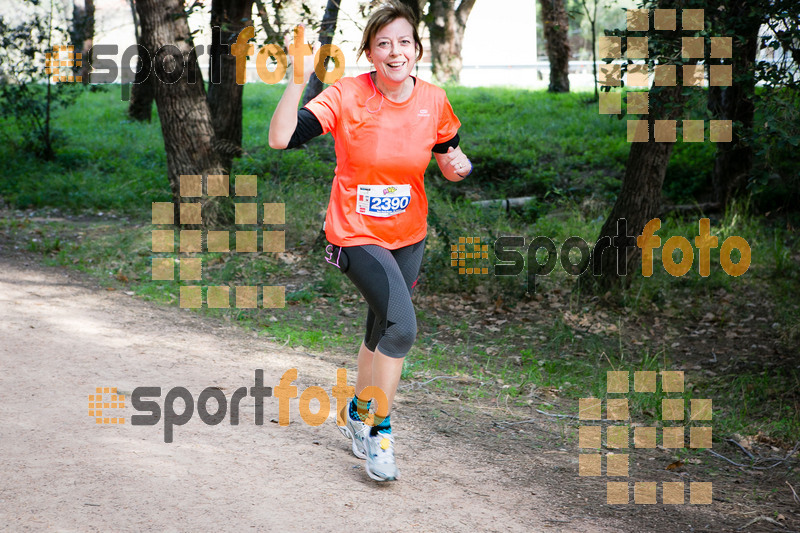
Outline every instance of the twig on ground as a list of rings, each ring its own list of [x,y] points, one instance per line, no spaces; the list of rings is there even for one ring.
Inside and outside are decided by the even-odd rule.
[[[760,521],[765,521],[779,526],[786,529],[786,526],[775,520],[766,516],[760,516],[753,519],[750,522],[736,529],[740,531]]]
[[[440,379],[458,379],[460,376],[437,376],[423,382],[413,382],[409,384],[398,387],[400,390],[421,388],[425,385],[435,380]]]
[[[757,470],[769,470],[783,463],[788,459],[791,458],[800,447],[800,440],[794,447],[783,459],[773,458],[756,459],[756,463],[773,460],[777,461],[774,464],[763,467],[752,465],[745,465],[734,461],[708,448],[706,451],[736,466]]]
[[[546,416],[557,418],[575,419],[579,419],[579,416],[569,415],[558,414],[552,413],[548,413],[544,411],[537,409],[535,411]]]
[[[536,412],[537,412],[546,416],[562,419],[571,419],[580,420],[580,416],[558,414],[556,413],[550,413],[537,409],[536,408]],[[608,423],[618,423],[617,420],[605,418],[606,419],[600,419],[594,420],[595,422]]]
[[[285,343],[281,346],[281,348],[285,347],[290,341],[290,335],[287,335],[287,339]]]
[[[535,419],[526,419],[528,420],[524,420],[515,422],[504,422],[505,425],[510,425],[508,426],[531,423],[534,424],[538,421]]]
[[[706,451],[717,457],[723,459],[733,465],[736,466],[742,467],[749,468],[748,465],[743,465],[745,464],[738,463],[724,456],[713,451],[714,450],[707,449]]]
[[[775,458],[767,458],[759,459],[758,462],[765,462],[773,460],[777,461],[776,463],[764,468],[766,469],[770,469],[775,467],[789,459],[800,449],[800,441],[798,441],[791,451],[787,455],[781,459]]]
[[[733,439],[729,438],[725,441],[730,442],[737,446],[747,455],[752,459],[755,459],[755,456],[749,451],[736,441]]]
[[[551,431],[542,428],[538,426],[536,419],[529,419],[521,421],[513,422],[499,422],[495,421],[494,424],[495,426],[504,428],[509,429],[513,429],[509,426],[513,426],[523,424],[532,424],[532,428],[536,430],[556,436],[560,436],[559,435]]]
[[[796,503],[800,504],[800,498],[792,485],[787,481],[785,481],[786,483],[790,488],[793,494],[793,498]]]

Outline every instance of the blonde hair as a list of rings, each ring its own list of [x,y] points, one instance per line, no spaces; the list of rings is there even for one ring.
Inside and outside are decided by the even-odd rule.
[[[371,43],[378,31],[398,18],[402,18],[408,21],[412,27],[415,44],[415,48],[417,52],[416,60],[418,61],[422,58],[423,52],[423,48],[417,31],[418,21],[411,9],[407,6],[395,0],[388,0],[376,9],[370,16],[367,23],[362,37],[362,41],[358,51],[357,60],[366,51],[370,48]]]

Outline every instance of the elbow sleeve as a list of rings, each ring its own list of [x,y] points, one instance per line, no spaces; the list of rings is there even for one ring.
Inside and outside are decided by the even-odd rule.
[[[445,142],[436,144],[432,149],[433,153],[445,154],[451,146],[454,148],[458,147],[460,138],[457,132],[454,137],[449,140]]]
[[[297,119],[297,125],[293,134],[286,148],[287,149],[295,148],[304,144],[311,139],[322,134],[322,127],[316,116],[306,108],[304,107],[298,110]]]

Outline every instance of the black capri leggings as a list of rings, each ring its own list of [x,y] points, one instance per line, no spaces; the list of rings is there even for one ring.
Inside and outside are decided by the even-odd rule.
[[[416,319],[411,297],[420,272],[425,240],[396,250],[388,250],[376,245],[367,245],[348,247],[341,247],[330,244],[326,247],[327,261],[337,267],[347,275],[361,293],[369,306],[366,323],[365,346],[372,351],[379,349],[381,353],[394,358],[402,358],[408,353],[416,337],[417,331]]]

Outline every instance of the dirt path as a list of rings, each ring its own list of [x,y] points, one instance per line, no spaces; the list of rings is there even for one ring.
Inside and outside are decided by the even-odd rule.
[[[428,430],[410,408],[404,411],[402,394],[396,413],[400,482],[377,484],[366,477],[362,462],[349,453],[349,444],[336,430],[333,417],[317,428],[300,421],[297,399],[291,401],[291,424],[285,428],[269,421],[278,417],[277,398],[265,398],[264,426],[254,424],[253,398],[242,399],[240,425],[204,425],[196,413],[186,425],[176,428],[173,444],[163,442],[163,422],[155,426],[130,426],[133,408],[106,411],[127,417],[124,425],[98,425],[88,415],[88,395],[101,385],[129,392],[139,386],[161,386],[161,406],[169,389],[180,385],[189,389],[195,398],[207,386],[219,386],[229,399],[236,388],[253,386],[255,369],[264,369],[264,385],[275,387],[286,369],[298,368],[297,392],[316,384],[331,392],[337,369],[333,364],[259,339],[239,328],[186,311],[149,304],[122,293],[98,289],[75,273],[35,266],[16,259],[0,258],[0,454],[0,523],[12,530],[103,531],[281,530],[290,531],[619,531],[606,519],[602,528],[589,517],[568,516],[549,499],[546,488],[514,484],[476,449]]]

